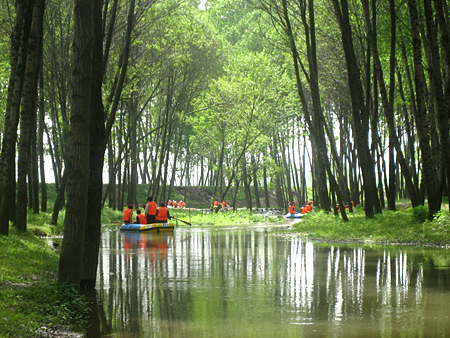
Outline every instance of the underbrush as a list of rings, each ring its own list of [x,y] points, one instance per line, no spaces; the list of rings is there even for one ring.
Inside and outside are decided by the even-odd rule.
[[[448,212],[440,211],[433,220],[417,221],[417,213],[411,208],[407,208],[397,211],[385,211],[381,214],[377,214],[373,219],[367,219],[363,210],[357,208],[354,213],[349,213],[349,222],[343,222],[341,218],[329,213],[321,211],[309,214],[300,222],[296,226],[296,230],[307,237],[323,240],[350,241],[372,242],[379,243],[389,243],[450,245],[450,217]]]
[[[71,286],[65,285],[59,286],[56,282],[59,256],[45,243],[30,232],[22,233],[12,227],[9,236],[0,236],[0,245],[1,249],[0,256],[0,337],[35,337],[35,331],[43,324],[51,326],[63,326],[72,325],[79,328],[85,317],[87,308],[83,300]]]

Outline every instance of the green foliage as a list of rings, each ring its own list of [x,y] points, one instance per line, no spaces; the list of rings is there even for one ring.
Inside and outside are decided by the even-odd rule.
[[[108,207],[104,207],[101,212],[101,222],[102,224],[106,224],[118,221],[121,221],[123,216],[123,211],[118,210],[114,210]]]
[[[11,228],[9,236],[0,236],[0,245],[1,249],[0,256],[0,337],[30,337],[37,336],[33,333],[43,324],[58,326],[74,325],[78,327],[85,317],[87,308],[82,298],[79,297],[73,287],[67,285],[57,286],[56,279],[58,264],[58,255],[44,242],[29,232],[23,233]]]
[[[430,215],[428,207],[423,205],[418,205],[420,206],[415,207],[412,209],[413,215],[414,220],[418,223],[422,223],[424,222],[430,218]]]

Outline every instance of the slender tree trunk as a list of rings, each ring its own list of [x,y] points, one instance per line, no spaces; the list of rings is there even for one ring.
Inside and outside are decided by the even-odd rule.
[[[11,70],[7,98],[2,145],[0,159],[0,234],[8,235],[9,229],[9,222],[11,218],[11,213],[15,211],[15,149],[17,137],[17,129],[19,121],[19,114],[25,77],[25,72],[28,44],[35,0],[19,0],[16,6],[16,21],[11,41]]]
[[[333,0],[336,15],[341,28],[341,36],[347,65],[348,77],[348,81],[351,95],[352,107],[353,124],[355,136],[356,147],[358,151],[358,159],[362,171],[364,183],[365,199],[364,205],[366,218],[374,218],[374,212],[381,212],[376,186],[374,168],[368,142],[368,112],[365,104],[359,69],[353,45],[353,41],[349,17],[348,5],[347,0],[341,0],[340,5],[338,0]]]
[[[25,80],[23,90],[23,96],[20,117],[21,117],[18,165],[17,206],[15,224],[18,229],[23,231],[27,231],[27,206],[28,202],[27,189],[27,176],[29,171],[31,147],[31,139],[36,127],[36,104],[38,96],[38,83],[40,66],[42,51],[43,22],[45,2],[44,0],[38,0],[34,6],[33,19],[29,39],[27,61],[25,75]]]
[[[434,192],[428,192],[429,206],[430,212],[433,214],[440,210],[441,206],[441,199],[444,185],[446,185],[446,177],[450,176],[448,173],[450,166],[450,142],[449,137],[448,104],[443,92],[443,84],[441,72],[441,64],[436,25],[434,24],[433,11],[430,0],[426,0],[424,3],[425,14],[427,29],[427,38],[430,43],[432,65],[428,65],[430,76],[433,80],[435,99],[435,104],[437,112],[440,147],[440,161],[439,165],[441,174],[438,190]],[[443,37],[447,44],[450,43],[444,33]],[[450,46],[448,46],[446,52],[450,52]],[[437,13],[442,19],[442,14]],[[443,27],[444,31],[449,28]]]
[[[268,191],[267,174],[267,169],[265,165],[264,164],[263,171],[263,176],[264,192],[265,204],[266,208],[270,208],[270,204]]]
[[[419,142],[422,155],[423,177],[428,195],[429,208],[432,213],[440,208],[440,197],[433,194],[438,190],[437,173],[432,159],[428,133],[428,126],[429,126],[426,109],[426,94],[425,96],[426,86],[422,62],[422,50],[419,27],[420,25],[417,7],[416,0],[408,0],[408,7],[410,15],[414,61],[414,79],[416,91],[417,108],[416,125],[419,137]]]
[[[45,126],[45,112],[44,89],[44,81],[42,68],[43,66],[43,62],[41,58],[40,84],[40,104],[39,109],[38,138],[37,142],[38,146],[40,178],[41,202],[41,208],[42,212],[47,212],[47,187],[45,177],[45,172],[44,149],[43,137]]]

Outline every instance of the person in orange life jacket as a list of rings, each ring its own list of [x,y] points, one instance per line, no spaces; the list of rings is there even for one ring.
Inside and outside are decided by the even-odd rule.
[[[145,215],[141,213],[141,211],[142,210],[138,209],[136,211],[137,214],[136,219],[136,223],[141,224],[147,224]]]
[[[161,202],[159,207],[156,212],[156,223],[166,223],[168,219],[169,219],[173,218],[170,216],[168,208],[166,207],[164,202]]]
[[[185,203],[182,199],[178,204],[178,207],[181,208],[185,207]]]
[[[294,209],[295,209],[295,205],[292,201],[289,206],[289,214],[294,214],[296,213]]]
[[[226,203],[224,199],[222,202],[222,207],[226,208],[224,207],[226,207]]]
[[[219,205],[219,203],[217,199],[214,201],[214,207],[218,207]]]
[[[171,206],[172,206],[172,202],[169,198],[167,205],[168,207]]]
[[[306,211],[308,212],[312,212],[312,206],[310,202],[309,201],[306,207]]]
[[[132,222],[133,209],[132,211],[133,206],[131,203],[126,210],[124,212],[123,220],[125,224],[133,223]]]
[[[145,209],[145,214],[147,223],[145,224],[150,224],[155,223],[156,219],[155,218],[157,207],[156,203],[153,201],[153,197],[151,196],[147,198],[147,203]]]
[[[177,202],[174,200],[172,204],[173,208],[177,208]]]
[[[307,211],[306,207],[307,206],[303,205],[301,210],[301,214],[305,214]]]

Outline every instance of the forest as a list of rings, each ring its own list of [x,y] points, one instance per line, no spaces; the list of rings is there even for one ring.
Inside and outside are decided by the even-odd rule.
[[[450,33],[448,1],[444,0],[360,0],[138,0],[5,0],[0,3],[0,141],[0,234],[8,235],[10,223],[20,230],[27,231],[27,211],[30,207],[34,213],[47,212],[46,168],[51,168],[58,195],[52,206],[54,217],[65,206],[64,237],[60,260],[59,279],[81,286],[94,286],[101,227],[100,212],[105,203],[118,210],[129,204],[138,205],[136,190],[138,184],[148,185],[148,195],[161,202],[170,198],[174,186],[210,186],[221,201],[239,188],[244,189],[247,207],[286,207],[289,201],[296,200],[303,204],[311,198],[319,209],[337,212],[336,205],[362,205],[367,219],[385,210],[395,210],[398,199],[409,201],[413,207],[427,204],[430,218],[448,201],[450,157],[448,106],[450,102]],[[269,204],[268,190],[276,193],[277,206]],[[342,221],[348,220],[345,208],[339,208]]]

